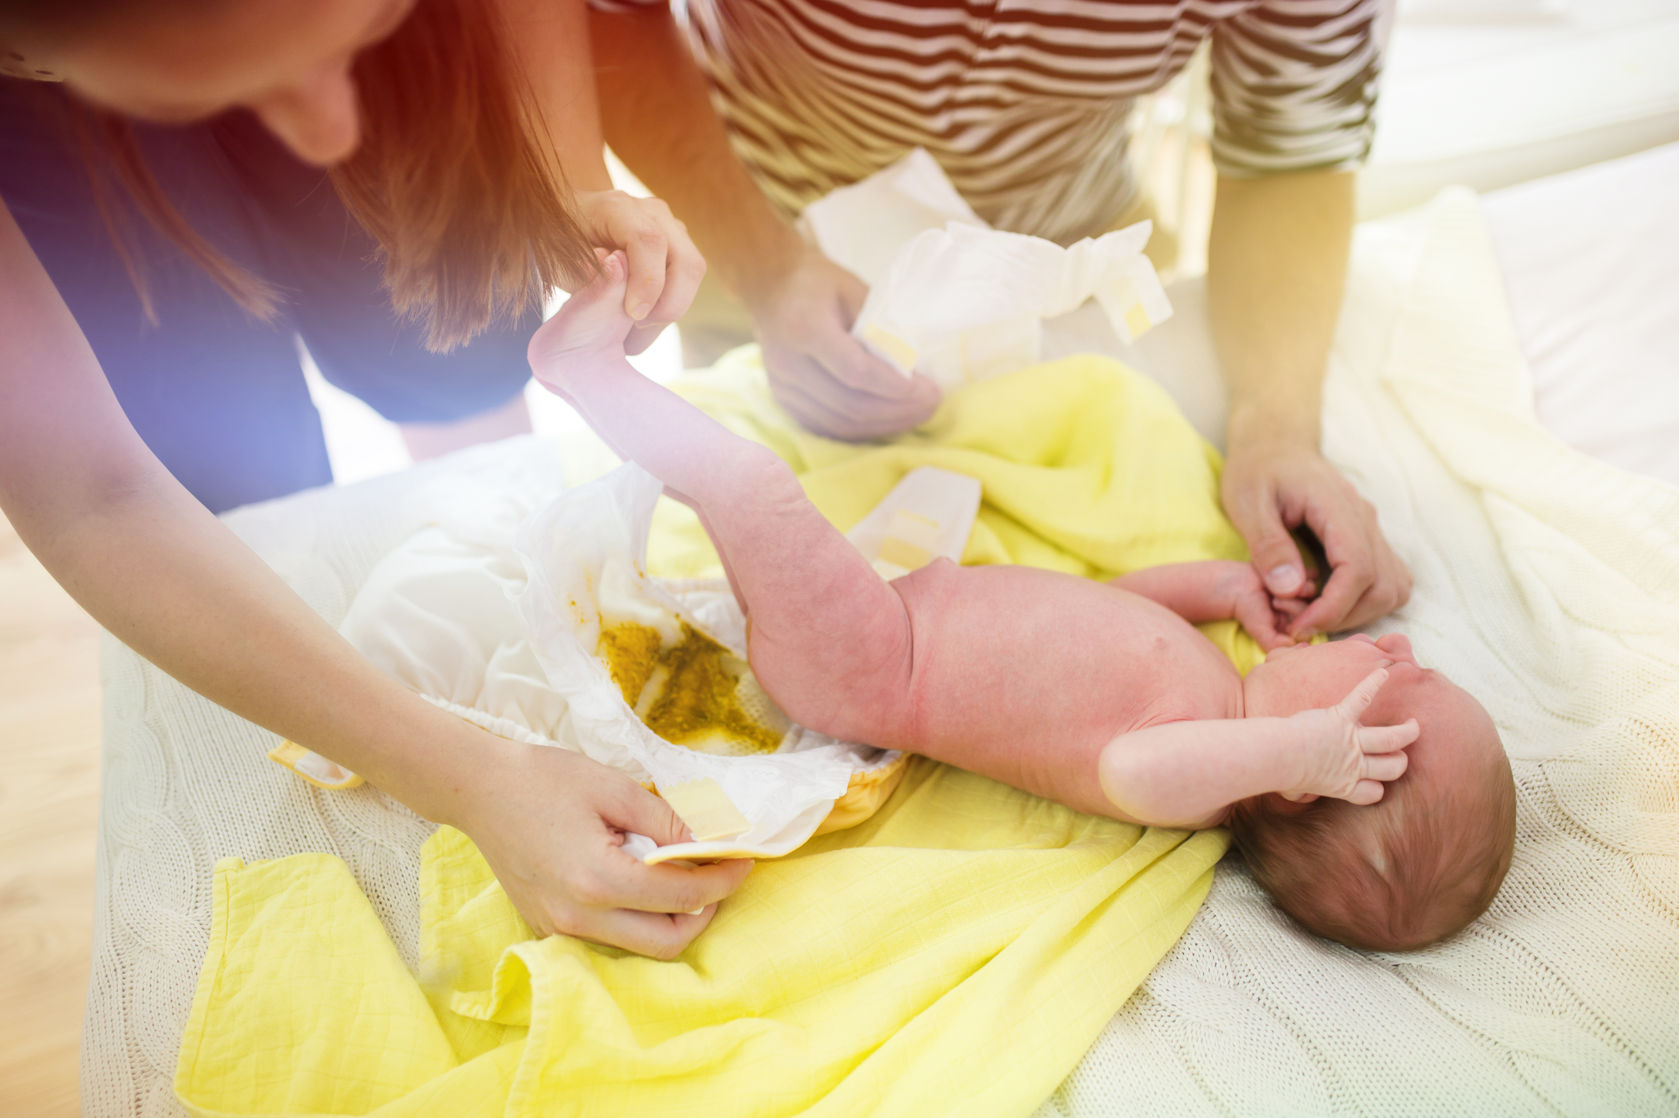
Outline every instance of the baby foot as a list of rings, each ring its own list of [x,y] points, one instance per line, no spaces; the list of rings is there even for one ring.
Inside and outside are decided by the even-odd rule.
[[[538,329],[528,347],[528,357],[535,378],[546,387],[565,396],[568,375],[606,361],[624,361],[624,341],[635,323],[624,310],[628,265],[622,252],[613,252],[602,259],[598,277],[569,297],[557,312]]]

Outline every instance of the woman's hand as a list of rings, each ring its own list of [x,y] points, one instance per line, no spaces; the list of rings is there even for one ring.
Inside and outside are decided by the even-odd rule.
[[[623,251],[628,263],[628,280],[623,309],[636,322],[626,341],[626,351],[634,355],[646,349],[662,330],[687,311],[707,267],[682,222],[676,219],[664,202],[656,198],[638,198],[617,190],[577,191],[576,205],[583,227],[598,248]]]
[[[1414,718],[1395,726],[1364,726],[1359,723],[1388,677],[1387,668],[1379,668],[1361,681],[1343,701],[1331,708],[1301,711],[1286,720],[1302,735],[1303,763],[1299,780],[1290,788],[1278,790],[1285,798],[1302,803],[1325,795],[1359,804],[1377,803],[1385,793],[1385,783],[1399,778],[1408,766],[1408,756],[1403,750],[1417,739],[1420,727]]]
[[[473,839],[522,917],[538,935],[564,933],[660,959],[674,959],[712,921],[718,902],[738,888],[753,865],[752,861],[736,860],[686,867],[668,864],[649,866],[622,850],[626,833],[644,834],[661,845],[692,840],[687,827],[666,803],[626,776],[568,750],[495,740],[461,794],[461,808],[450,821]]]
[[[1274,598],[1302,603],[1286,627],[1293,640],[1368,624],[1406,603],[1412,587],[1411,573],[1390,547],[1380,529],[1375,510],[1316,449],[1281,441],[1232,443],[1223,474],[1222,495],[1226,510],[1249,546],[1254,565]],[[1331,570],[1314,582],[1289,531],[1304,524],[1323,544]]]
[[[805,427],[827,437],[856,441],[887,436],[910,429],[929,419],[940,402],[940,390],[924,375],[905,376],[871,351],[849,333],[867,295],[867,287],[854,275],[807,245],[775,280],[762,285],[763,294],[747,299],[758,333],[771,390],[779,403]]]

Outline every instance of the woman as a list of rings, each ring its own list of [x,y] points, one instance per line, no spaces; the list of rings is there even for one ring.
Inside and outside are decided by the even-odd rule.
[[[358,772],[420,814],[469,833],[537,932],[563,931],[665,958],[680,952],[747,873],[747,862],[696,868],[646,867],[618,849],[626,830],[673,842],[686,830],[664,803],[626,778],[572,753],[508,743],[441,712],[372,668],[227,530],[192,492],[219,508],[327,480],[318,429],[297,376],[293,334],[302,336],[326,371],[398,417],[437,420],[497,409],[514,424],[525,342],[543,290],[590,274],[595,246],[626,250],[635,282],[625,301],[645,343],[688,304],[702,266],[667,209],[611,192],[601,160],[582,9],[571,4],[448,0],[87,0],[3,0],[0,20],[0,186],[0,505],[25,543],[69,592],[118,638],[211,700]],[[398,325],[397,315],[420,321],[425,340]],[[388,297],[365,261],[376,250]]]

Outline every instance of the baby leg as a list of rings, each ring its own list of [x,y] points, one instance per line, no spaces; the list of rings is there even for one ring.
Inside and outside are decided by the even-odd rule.
[[[749,620],[749,658],[760,683],[790,717],[807,727],[854,740],[879,740],[890,735],[907,705],[911,648],[909,618],[901,598],[809,502],[790,469],[768,449],[737,436],[672,391],[638,374],[623,356],[622,343],[632,321],[623,312],[623,265],[615,255],[606,262],[602,278],[572,297],[533,339],[529,354],[536,379],[568,399],[616,452],[646,469],[697,511],[718,551]]]

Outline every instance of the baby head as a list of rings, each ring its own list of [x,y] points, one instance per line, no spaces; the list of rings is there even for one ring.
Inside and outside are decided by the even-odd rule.
[[[1244,705],[1248,716],[1282,716],[1337,704],[1373,669],[1387,665],[1390,676],[1362,720],[1366,725],[1390,725],[1416,717],[1421,733],[1408,750],[1406,773],[1388,784],[1379,803],[1363,806],[1325,797],[1296,803],[1272,792],[1235,804],[1229,824],[1254,876],[1284,910],[1312,932],[1363,950],[1412,950],[1450,936],[1477,918],[1490,904],[1510,864],[1514,841],[1515,795],[1510,767],[1492,720],[1474,698],[1436,672],[1419,668],[1406,638],[1393,633],[1374,642],[1367,637],[1276,650],[1243,681]]]

